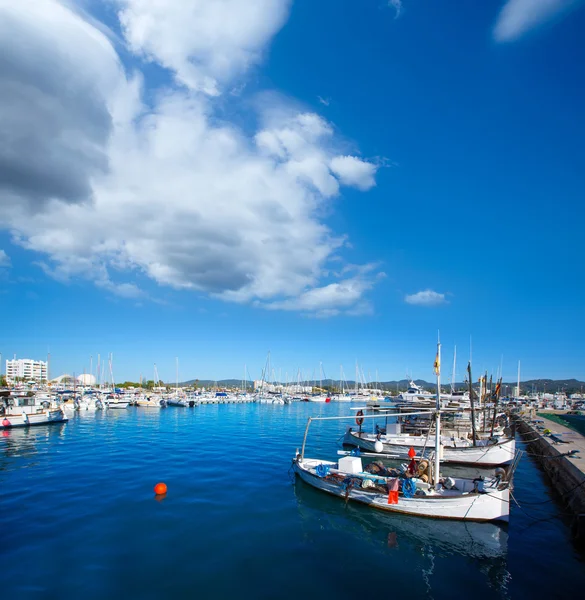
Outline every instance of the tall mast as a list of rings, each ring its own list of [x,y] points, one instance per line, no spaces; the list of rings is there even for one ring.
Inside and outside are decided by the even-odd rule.
[[[455,390],[455,386],[456,370],[456,347],[455,345],[454,349],[453,368],[451,382],[451,388],[452,394]]]
[[[518,362],[518,366],[517,385],[517,398],[521,397],[520,396],[520,359]]]
[[[436,360],[435,358],[434,369],[437,380],[436,409],[436,422],[435,445],[434,485],[436,490],[440,476],[440,462],[441,440],[441,422],[440,411],[441,407],[440,396],[441,392],[440,381],[440,371],[441,349],[440,339],[438,338]]]
[[[472,375],[471,368],[471,363],[469,361],[468,366],[469,389],[471,408],[471,414],[473,446],[476,446],[476,433],[475,410],[474,395]]]

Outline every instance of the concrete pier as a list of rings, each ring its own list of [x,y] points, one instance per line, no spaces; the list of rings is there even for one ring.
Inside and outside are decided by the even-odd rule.
[[[562,497],[563,502],[575,516],[573,527],[573,536],[581,543],[585,543],[585,437],[576,431],[544,417],[522,416],[515,415],[514,420],[518,431],[526,443],[529,454],[538,462],[550,479],[551,483]],[[554,437],[544,434],[544,430],[549,430]],[[572,451],[579,451],[571,457],[566,454]]]

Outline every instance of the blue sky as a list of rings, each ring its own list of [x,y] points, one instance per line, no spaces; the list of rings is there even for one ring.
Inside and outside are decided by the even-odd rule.
[[[519,359],[523,377],[585,378],[584,264],[585,136],[585,86],[580,70],[585,58],[583,2],[522,0],[474,2],[405,0],[401,3],[366,0],[231,1],[225,14],[208,0],[187,1],[160,9],[155,1],[84,2],[71,6],[48,0],[29,11],[0,1],[0,38],[6,65],[0,71],[6,87],[0,136],[9,150],[0,160],[0,302],[4,316],[1,355],[43,358],[50,349],[53,374],[89,371],[90,356],[113,354],[116,380],[150,376],[155,362],[163,379],[173,379],[178,355],[182,379],[241,377],[245,363],[252,377],[259,377],[269,349],[277,372],[310,376],[322,360],[326,375],[337,377],[340,363],[352,379],[357,359],[365,372],[384,380],[413,376],[431,380],[437,330],[441,331],[445,365],[457,344],[459,380],[463,377],[472,336],[474,371],[503,369],[504,379],[514,380]]]

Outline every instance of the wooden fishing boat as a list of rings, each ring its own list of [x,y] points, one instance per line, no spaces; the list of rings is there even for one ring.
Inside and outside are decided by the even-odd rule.
[[[448,463],[473,464],[477,466],[493,466],[508,465],[513,462],[516,448],[514,438],[494,439],[495,440],[483,439],[477,440],[475,447],[472,441],[466,438],[455,439],[444,436],[441,440],[440,450],[442,462]],[[406,434],[377,434],[354,430],[349,427],[343,440],[344,444],[355,446],[370,452],[379,452],[402,455],[402,458],[408,458],[408,452],[410,448],[414,448],[417,454],[428,458],[434,453],[435,445],[435,437],[417,436]]]
[[[37,399],[34,397],[26,397],[7,398],[2,398],[2,406],[0,406],[0,429],[7,429],[15,427],[24,427],[64,422],[68,419],[61,407],[51,400]]]
[[[404,488],[400,486],[401,478],[373,476],[361,469],[361,457],[344,457],[337,462],[306,458],[297,455],[294,462],[295,473],[305,482],[318,489],[344,499],[359,502],[380,510],[429,518],[477,521],[509,521],[509,483],[501,478],[474,480],[450,477],[442,479],[434,486],[417,477],[408,479],[415,485],[411,496],[405,495]],[[390,500],[387,488],[398,480],[398,496],[395,503]],[[353,459],[355,473],[344,470],[344,461],[348,458]]]
[[[429,518],[474,521],[509,521],[510,479],[514,469],[509,470],[510,476],[502,469],[496,477],[470,479],[451,477],[441,478],[440,471],[441,437],[440,370],[440,346],[439,342],[435,362],[435,371],[437,375],[437,390],[435,414],[436,427],[434,461],[426,466],[424,473],[417,471],[415,465],[412,471],[400,474],[395,472],[371,473],[363,468],[361,456],[345,456],[337,462],[305,457],[306,440],[311,423],[315,421],[352,419],[354,417],[321,417],[309,418],[305,432],[301,451],[296,453],[293,462],[294,472],[301,480],[322,491],[345,499],[361,503],[375,509]],[[366,419],[375,419],[378,415],[360,415],[361,423]]]

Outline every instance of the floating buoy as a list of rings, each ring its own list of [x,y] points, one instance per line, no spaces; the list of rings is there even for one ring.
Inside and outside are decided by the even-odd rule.
[[[154,487],[154,491],[156,495],[162,495],[167,493],[167,485],[164,483],[157,483]]]
[[[2,422],[2,425],[5,427],[9,427],[11,426],[11,422],[6,418],[4,418]]]

